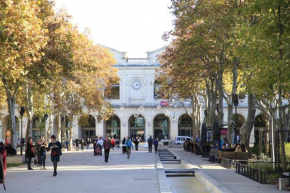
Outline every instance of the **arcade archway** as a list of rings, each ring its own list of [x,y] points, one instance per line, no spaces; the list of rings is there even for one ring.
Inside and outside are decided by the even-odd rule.
[[[185,136],[192,137],[193,135],[193,126],[191,117],[187,114],[184,114],[180,116],[178,122],[178,136]]]
[[[137,115],[133,115],[129,118],[129,122],[128,120],[130,138],[133,139],[137,137],[140,137],[141,139],[141,141],[145,141],[145,120],[143,116],[141,115],[135,116]]]
[[[106,132],[106,136],[112,137],[116,139],[116,138],[120,139],[120,120],[118,116],[117,115],[113,115],[109,118],[110,119],[106,121],[106,129],[105,127],[106,131],[104,132]]]
[[[170,121],[168,117],[166,115],[162,114],[157,114],[159,115],[155,116],[153,123],[154,128],[154,138],[158,138],[158,140],[165,139],[169,139],[170,127]]]

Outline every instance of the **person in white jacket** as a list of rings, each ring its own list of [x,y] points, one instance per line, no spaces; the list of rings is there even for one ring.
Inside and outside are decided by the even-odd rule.
[[[97,143],[98,144],[100,144],[101,154],[102,157],[102,153],[103,145],[104,141],[103,141],[102,137],[99,137],[99,139]]]

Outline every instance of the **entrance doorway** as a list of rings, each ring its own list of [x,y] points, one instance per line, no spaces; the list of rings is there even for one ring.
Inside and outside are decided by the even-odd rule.
[[[140,137],[140,141],[144,142],[145,140],[145,120],[143,116],[142,115],[138,115],[138,118],[136,115],[132,115],[129,119],[129,130],[130,138],[133,139],[137,137]]]
[[[192,137],[193,135],[193,126],[191,117],[187,114],[182,114],[184,115],[181,115],[178,121],[178,136],[185,136]]]
[[[108,136],[112,138],[112,137],[116,139],[116,138],[120,139],[120,120],[118,116],[116,115],[112,115],[114,116],[111,116],[109,120],[106,121],[106,136]]]
[[[163,114],[158,114],[154,119],[154,138],[158,138],[158,140],[167,139],[169,139],[169,124],[170,122],[168,117]]]

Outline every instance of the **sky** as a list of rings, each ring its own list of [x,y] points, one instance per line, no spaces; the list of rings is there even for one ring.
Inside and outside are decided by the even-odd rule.
[[[89,28],[91,32],[91,38],[95,44],[101,44],[123,52],[127,52],[127,57],[135,58],[146,57],[146,52],[155,50],[170,44],[162,39],[164,32],[172,30],[173,28],[172,22],[174,19],[170,9],[168,8],[171,4],[171,0],[54,0],[56,4],[56,9],[65,7],[67,11],[73,18],[71,22],[78,25],[80,32],[83,32],[85,28]]]

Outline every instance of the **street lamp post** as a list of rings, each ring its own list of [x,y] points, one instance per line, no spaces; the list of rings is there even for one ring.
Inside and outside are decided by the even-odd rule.
[[[22,125],[23,127],[22,123],[22,119],[25,112],[25,108],[23,107],[20,108],[21,123],[21,133],[20,146],[21,156],[23,153],[23,147],[22,132]]]
[[[237,131],[238,133],[237,124],[238,117],[237,114],[237,107],[239,102],[238,97],[238,95],[236,94],[234,94],[232,99],[233,101],[233,103],[235,107],[235,136],[234,143],[237,144],[238,143],[237,138]]]

